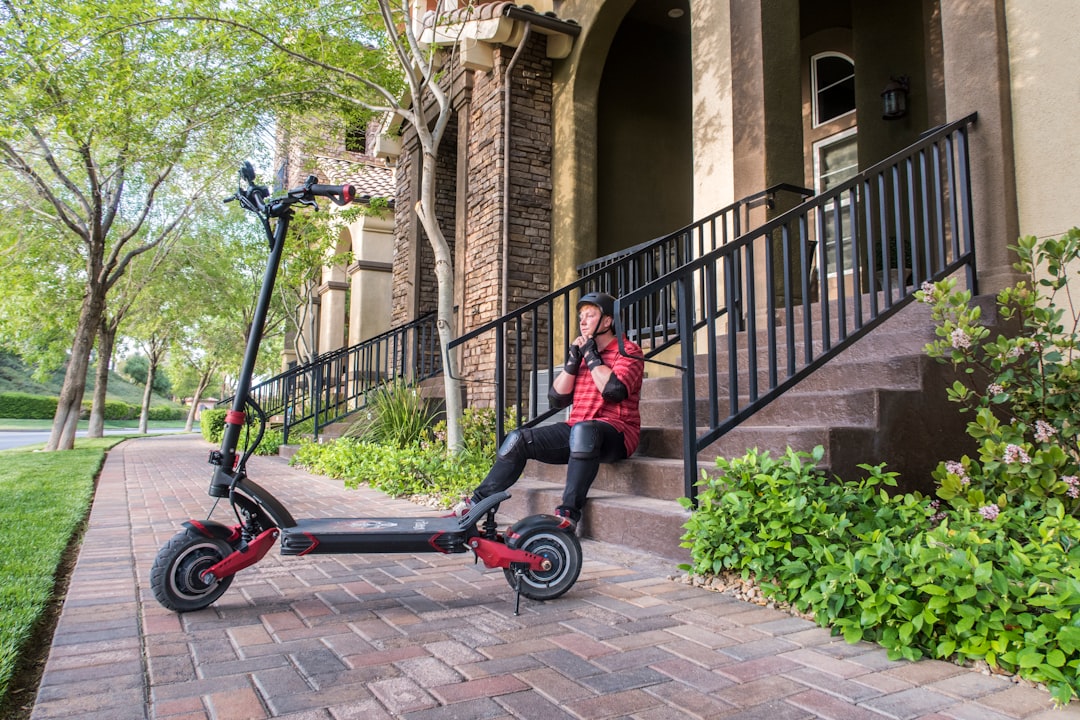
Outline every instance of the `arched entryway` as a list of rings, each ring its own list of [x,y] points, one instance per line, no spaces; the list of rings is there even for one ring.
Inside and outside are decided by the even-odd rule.
[[[596,138],[597,216],[597,256],[603,256],[674,231],[693,221],[692,93],[690,65],[690,12],[686,0],[636,0],[623,17],[613,38],[604,63],[598,90]]]

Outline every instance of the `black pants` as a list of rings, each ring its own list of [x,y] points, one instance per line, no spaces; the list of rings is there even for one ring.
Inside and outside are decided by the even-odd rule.
[[[478,501],[495,493],[506,490],[518,480],[528,460],[534,459],[544,463],[567,465],[566,483],[560,509],[567,510],[573,521],[579,521],[589,488],[598,474],[600,464],[613,462],[626,458],[626,453],[623,435],[609,424],[598,421],[587,421],[593,424],[598,432],[600,440],[598,447],[589,457],[571,457],[570,442],[571,426],[561,423],[517,430],[521,434],[512,447],[505,441],[493,466],[484,480],[473,493],[473,500]]]

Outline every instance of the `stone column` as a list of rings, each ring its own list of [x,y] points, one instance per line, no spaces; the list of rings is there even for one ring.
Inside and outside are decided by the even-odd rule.
[[[345,279],[345,270],[339,266],[334,268],[330,274],[331,278],[320,286],[318,290],[320,301],[320,311],[318,337],[318,353],[324,353],[344,347],[345,337],[346,298],[349,286]]]
[[[731,15],[728,3],[711,0],[695,0],[691,5],[694,161],[694,219],[704,217],[735,200],[734,175],[734,120],[733,116]]]
[[[352,249],[354,260],[348,271],[351,293],[349,313],[349,346],[355,345],[391,329],[391,300],[393,287],[392,264],[394,247],[393,238],[394,223],[392,218],[369,217],[365,216],[354,222],[350,229],[353,238]]]

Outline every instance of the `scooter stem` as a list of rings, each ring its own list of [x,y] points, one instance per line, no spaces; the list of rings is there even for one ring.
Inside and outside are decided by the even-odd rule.
[[[226,417],[220,450],[221,464],[215,468],[208,493],[211,497],[228,498],[230,487],[242,469],[237,467],[237,447],[246,416],[245,412],[265,323],[272,297],[277,273],[281,258],[288,226],[293,214],[291,208],[285,207],[279,216],[271,241],[271,247],[248,339],[231,410]]]

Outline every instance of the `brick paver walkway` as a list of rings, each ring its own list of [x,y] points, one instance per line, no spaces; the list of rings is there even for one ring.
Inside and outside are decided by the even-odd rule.
[[[472,564],[470,555],[376,555],[281,558],[274,550],[258,565],[241,572],[227,593],[210,610],[180,615],[163,610],[152,597],[147,577],[155,554],[188,516],[204,517],[209,507],[207,445],[195,436],[130,440],[111,452],[102,473],[88,529],[32,717],[119,720],[244,720],[277,717],[298,720],[493,718],[747,718],[777,720],[809,718],[861,719],[910,718],[973,720],[1080,718],[1080,709],[1053,710],[1047,692],[938,661],[891,662],[880,647],[865,643],[850,645],[805,620],[668,580],[675,570],[658,560],[590,542],[583,543],[586,561],[578,583],[565,597],[545,603],[523,600],[521,616],[513,616],[513,595],[500,572]],[[427,515],[429,511],[367,490],[344,491],[340,482],[309,475],[276,459],[255,459],[250,475],[276,493],[297,516]],[[226,521],[228,508],[219,508],[214,517]]]

